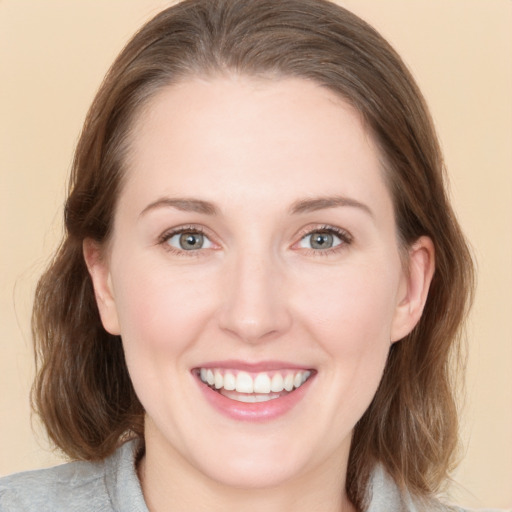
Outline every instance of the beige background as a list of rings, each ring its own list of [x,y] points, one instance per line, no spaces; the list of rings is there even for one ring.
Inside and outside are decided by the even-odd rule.
[[[469,326],[470,352],[467,401],[464,418],[465,458],[455,476],[454,497],[467,506],[512,507],[512,85],[512,0],[341,0],[343,4],[373,23],[396,47],[414,72],[432,109],[446,155],[454,203],[471,242],[479,265],[479,290]],[[65,182],[77,136],[87,108],[106,69],[131,34],[140,24],[169,3],[159,0],[44,0],[0,0],[0,319],[0,474],[48,465],[60,460],[51,453],[35,421],[31,427],[28,394],[33,371],[29,323],[31,299],[35,282],[60,237]]]

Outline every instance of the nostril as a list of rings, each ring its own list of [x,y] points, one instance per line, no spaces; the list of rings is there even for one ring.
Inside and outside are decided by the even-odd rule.
[[[258,322],[250,321],[239,321],[235,324],[231,323],[222,327],[224,331],[246,343],[258,343],[273,339],[274,338],[279,336],[281,330],[263,324]]]

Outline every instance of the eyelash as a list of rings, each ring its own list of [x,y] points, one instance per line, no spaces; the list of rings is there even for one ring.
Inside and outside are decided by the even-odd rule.
[[[163,233],[158,240],[158,244],[163,246],[166,251],[179,256],[192,257],[196,257],[204,254],[204,250],[181,250],[174,247],[167,243],[171,238],[182,233],[199,234],[211,241],[211,238],[203,227],[194,225],[187,225],[172,229]]]
[[[298,244],[307,237],[315,233],[322,233],[331,234],[340,239],[341,243],[333,247],[327,249],[323,249],[303,248],[306,254],[316,256],[328,256],[343,250],[353,242],[353,236],[347,231],[338,227],[330,225],[320,225],[313,228],[309,227],[299,234],[300,238],[299,241],[294,244],[294,246]]]
[[[314,256],[327,256],[342,250],[353,242],[353,237],[348,231],[331,225],[320,225],[322,226],[309,227],[299,233],[299,241],[294,243],[293,246],[297,246],[301,242],[308,236],[318,233],[332,234],[341,240],[341,243],[331,248],[325,249],[302,248],[303,251]],[[163,246],[166,251],[181,256],[196,257],[204,254],[205,249],[189,250],[181,250],[174,247],[167,243],[174,236],[184,233],[198,234],[202,235],[211,242],[211,238],[203,227],[194,225],[185,225],[165,232],[159,237],[158,244]]]

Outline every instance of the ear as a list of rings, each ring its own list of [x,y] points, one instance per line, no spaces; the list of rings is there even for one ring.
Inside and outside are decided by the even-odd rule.
[[[104,256],[104,251],[100,245],[95,241],[89,238],[84,240],[83,245],[83,251],[85,262],[92,280],[97,304],[103,326],[111,334],[116,335],[120,335],[120,329],[114,295],[112,287],[111,278],[107,259]]]
[[[399,295],[392,326],[391,335],[391,341],[395,342],[403,338],[411,332],[420,319],[427,299],[429,289],[435,269],[435,250],[433,242],[429,237],[423,236],[418,239],[410,248],[408,252],[407,263],[407,268],[404,268],[403,282],[400,288]]]

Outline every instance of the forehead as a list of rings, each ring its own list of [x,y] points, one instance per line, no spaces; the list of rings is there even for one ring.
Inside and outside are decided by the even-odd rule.
[[[262,195],[269,198],[278,195],[282,203],[295,200],[294,194],[315,196],[338,192],[360,199],[373,200],[371,196],[388,195],[383,178],[378,151],[359,114],[353,107],[329,90],[313,82],[301,79],[287,79],[275,80],[231,76],[206,80],[195,78],[162,89],[147,103],[133,124],[125,185],[138,195],[132,199],[149,201],[155,195],[205,195],[213,201]]]

